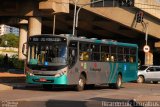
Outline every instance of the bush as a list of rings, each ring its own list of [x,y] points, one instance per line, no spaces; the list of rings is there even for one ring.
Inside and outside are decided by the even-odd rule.
[[[2,55],[0,55],[0,67],[1,67],[5,66],[3,65],[4,63],[3,58],[5,57]]]
[[[10,58],[9,56],[8,61],[8,68],[11,69],[11,68],[14,69],[22,69],[23,71],[24,67],[24,61],[23,60],[19,60],[18,57],[18,55],[14,55]],[[2,68],[6,67],[4,64],[4,56],[2,55],[0,55],[0,67]]]
[[[9,60],[9,61],[11,65],[9,66],[13,66],[13,68],[19,69],[23,69],[24,67],[24,61],[23,60],[19,60],[18,57],[18,55],[13,55]]]

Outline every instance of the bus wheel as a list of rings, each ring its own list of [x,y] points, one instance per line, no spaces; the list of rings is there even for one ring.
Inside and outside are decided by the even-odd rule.
[[[114,85],[115,90],[116,89],[120,89],[122,84],[122,77],[119,73],[118,75],[117,80],[115,84]]]
[[[113,87],[116,85],[112,83],[110,83],[109,82],[108,87],[112,89],[116,87]]]
[[[140,83],[144,83],[144,77],[142,76],[138,76],[137,82]]]
[[[53,86],[54,85],[48,84],[43,84],[43,89],[46,90],[52,90]]]
[[[85,79],[84,75],[81,75],[79,79],[77,86],[76,84],[76,89],[77,91],[81,91],[85,89],[84,88],[86,81],[86,77]]]
[[[110,83],[108,84],[109,88],[112,88],[110,89],[114,88],[114,84],[113,83]]]

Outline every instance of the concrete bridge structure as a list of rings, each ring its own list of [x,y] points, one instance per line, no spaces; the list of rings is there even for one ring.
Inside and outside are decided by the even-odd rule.
[[[77,35],[85,36],[90,37],[95,37],[101,39],[101,38],[112,39],[124,42],[138,43],[140,50],[139,52],[140,56],[145,56],[149,59],[144,63],[149,64],[153,63],[152,56],[159,55],[160,57],[160,51],[158,47],[160,47],[160,42],[159,44],[160,36],[160,3],[156,0],[135,0],[135,4],[134,7],[119,7],[112,4],[106,4],[108,3],[103,1],[99,4],[86,5],[82,8],[79,14],[79,25],[77,29]],[[54,15],[56,16],[55,23],[55,34],[68,33],[72,33],[73,22],[74,8],[75,0],[20,0],[2,0],[0,6],[0,23],[16,26],[20,28],[19,59],[25,59],[21,52],[22,48],[22,44],[27,41],[27,35],[30,36],[35,34],[48,33],[53,33],[53,25]],[[143,19],[144,23],[148,23],[148,46],[149,44],[152,50],[148,53],[144,54],[143,49],[144,44],[145,46],[145,28],[144,24],[138,23],[136,21],[136,14],[139,10],[144,12],[144,17]],[[82,6],[87,3],[91,3],[91,0],[78,0],[77,7],[78,8]]]

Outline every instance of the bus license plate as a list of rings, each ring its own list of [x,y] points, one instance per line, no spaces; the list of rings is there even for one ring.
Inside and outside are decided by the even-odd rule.
[[[41,82],[45,82],[48,81],[44,78],[40,78],[39,81]]]

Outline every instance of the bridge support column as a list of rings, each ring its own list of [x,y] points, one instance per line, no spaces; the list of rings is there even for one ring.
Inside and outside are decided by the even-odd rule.
[[[19,44],[18,57],[20,60],[23,60],[27,58],[22,54],[22,47],[25,42],[27,42],[27,25],[22,24],[21,26],[20,24],[20,33]]]
[[[153,65],[153,53],[149,52],[146,52],[145,55],[145,65]]]
[[[29,32],[29,36],[41,34],[42,21],[41,17],[30,17],[29,20],[29,27],[28,30],[29,28],[28,34]]]

